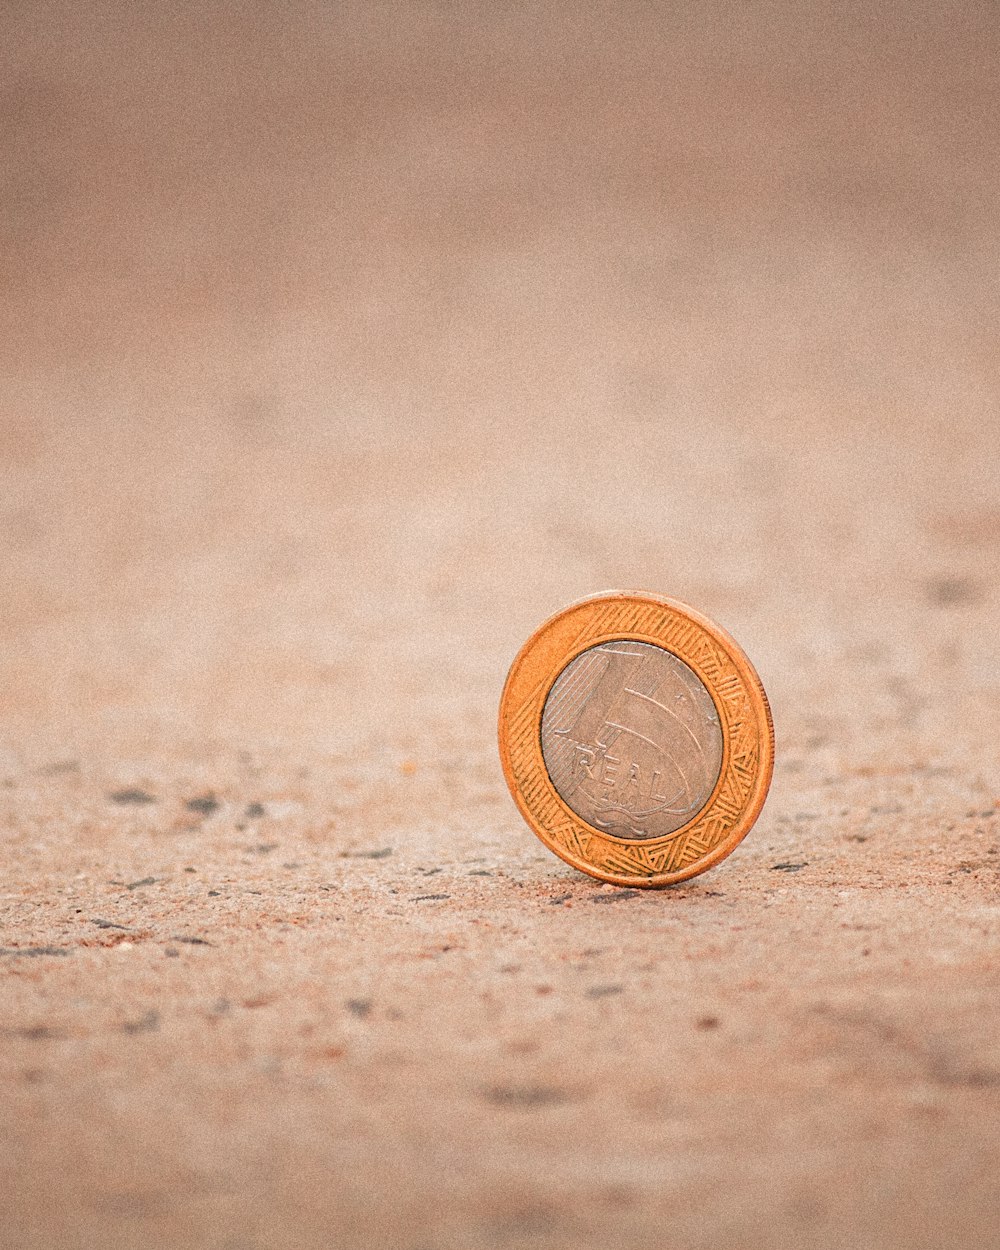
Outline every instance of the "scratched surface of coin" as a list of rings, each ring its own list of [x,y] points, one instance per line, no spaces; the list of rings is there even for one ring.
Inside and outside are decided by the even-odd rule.
[[[674,833],[706,804],[718,780],[723,754],[723,739],[718,713],[707,689],[687,664],[658,645],[617,639],[588,649],[569,663],[556,680],[546,699],[541,720],[541,745],[545,766],[558,795],[584,822],[625,839],[651,839]]]
[[[574,603],[542,624],[522,647],[511,668],[501,700],[499,719],[500,755],[508,785],[522,815],[541,840],[568,863],[603,880],[623,885],[660,886],[684,880],[713,866],[732,852],[753,825],[764,802],[772,774],[774,739],[769,707],[759,677],[738,644],[719,626],[680,602],[643,592],[610,592]]]

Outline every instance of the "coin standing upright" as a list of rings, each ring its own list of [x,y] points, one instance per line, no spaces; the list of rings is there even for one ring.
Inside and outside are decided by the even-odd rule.
[[[774,737],[769,705],[757,672],[739,646],[722,628],[679,601],[644,593],[608,592],[571,605],[541,625],[516,656],[504,687],[499,714],[499,752],[508,784],[524,819],[546,845],[574,867],[605,881],[625,886],[662,887],[701,873],[727,856],[749,831],[764,804],[773,769]]]

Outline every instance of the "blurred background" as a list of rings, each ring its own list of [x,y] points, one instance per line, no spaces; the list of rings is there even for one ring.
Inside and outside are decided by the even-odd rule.
[[[993,5],[463,4],[87,4],[8,5],[2,55],[3,107],[3,689],[15,717],[106,734],[151,716],[225,731],[238,705],[252,735],[308,729],[324,743],[354,738],[363,687],[368,730],[426,730],[428,713],[489,720],[507,661],[539,617],[596,588],[642,586],[691,600],[739,633],[779,695],[790,671],[833,663],[859,717],[868,716],[844,660],[889,648],[897,680],[918,676],[915,641],[937,662],[956,641],[940,612],[994,594],[997,544],[997,22]],[[996,641],[980,632],[972,662],[996,671]]]
[[[49,907],[64,870],[92,882],[175,873],[211,861],[249,879],[238,811],[257,797],[285,805],[289,866],[346,873],[337,855],[394,844],[398,857],[364,867],[392,892],[412,889],[412,866],[483,854],[537,875],[534,843],[505,795],[493,737],[506,667],[531,629],[571,599],[605,588],[642,588],[684,599],[729,627],[757,665],[774,706],[779,760],[771,802],[732,872],[828,854],[829,887],[908,879],[932,910],[955,861],[973,865],[1000,788],[998,590],[1000,557],[998,12],[994,3],[515,3],[120,3],[11,0],[0,15],[0,700],[10,874],[42,946],[62,931]],[[886,1224],[866,1240],[848,1218],[836,1244],[889,1245],[901,1219],[913,1245],[987,1244],[986,1180],[963,1118],[941,1130],[971,1189],[951,1188],[925,1126],[889,1132],[857,1119],[873,1094],[854,1083],[828,1114],[841,1153],[822,1162],[832,1185],[884,1204]],[[714,1102],[690,1137],[706,1188],[683,1242],[822,1245],[823,1191],[797,1173],[822,1073],[749,1114],[737,1153],[752,1172],[759,1139],[786,1142],[768,1174],[790,1176],[784,1222],[761,1214],[749,1189],[721,1217],[713,1205],[729,1148],[711,1136],[733,1107]],[[545,1128],[488,1147],[497,1113],[443,1097],[457,1158],[480,1152],[491,1203],[527,1184],[511,1161],[548,1159]],[[275,1158],[299,1159],[282,1182],[289,1209],[321,1212],[330,1175],[357,1175],[338,1200],[362,1212],[363,1154],[298,1156],[274,1121]],[[585,1230],[503,1217],[473,1235],[459,1181],[450,1214],[419,1245],[583,1244]],[[984,1073],[984,1010],[996,991],[984,945],[962,954],[936,1020],[966,1022]],[[434,1144],[394,1157],[394,1135],[364,1118],[375,1075],[357,1076],[354,1132],[426,1195]],[[794,922],[770,940],[848,997],[858,972]],[[478,1072],[492,1051],[435,1051],[429,1022],[399,1047],[433,1065],[401,1092],[456,1072]],[[901,950],[948,930],[905,911],[869,994],[899,982]],[[18,1114],[19,1147],[42,1169],[91,1139],[39,1133],[34,1110]],[[179,810],[166,848],[159,808],[109,809],[105,794],[138,785]],[[913,1188],[864,1189],[872,1167],[893,1148],[912,1163]],[[917,980],[884,1006],[899,1033],[922,1019],[929,988]],[[636,1125],[612,1101],[590,1128],[625,1153]],[[622,1038],[574,1016],[596,1072]],[[213,842],[182,804],[205,791],[224,804]],[[206,1003],[245,973],[239,946],[203,985]],[[78,906],[135,927],[139,894]],[[459,1015],[476,970],[425,992]],[[167,1085],[160,1100],[123,1114],[140,1149],[150,1108],[185,1107]],[[563,1157],[565,1192],[591,1193],[586,1154]],[[755,1020],[810,1031],[779,996]],[[673,1037],[670,1011],[648,998],[650,1037]],[[638,1214],[622,1244],[645,1244],[662,1215]],[[457,902],[440,925],[509,904]],[[761,1066],[801,1070],[777,1037]],[[156,1070],[201,1070],[184,1046]],[[975,935],[997,935],[984,894]],[[609,1198],[603,1246],[625,1218]],[[376,915],[365,974],[380,974]],[[22,1227],[45,1205],[26,1187]],[[212,1149],[241,1152],[217,1125]],[[246,965],[280,976],[260,951]]]

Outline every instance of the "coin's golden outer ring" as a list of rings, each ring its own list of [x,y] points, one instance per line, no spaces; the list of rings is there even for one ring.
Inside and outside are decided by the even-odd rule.
[[[753,825],[765,801],[773,770],[774,734],[769,706],[760,679],[746,655],[726,631],[682,602],[646,593],[607,592],[574,603],[543,623],[526,642],[512,664],[502,695],[499,714],[499,753],[508,786],[526,822],[550,849],[576,868],[602,880],[623,886],[658,887],[678,882],[705,871],[731,853]],[[612,836],[584,821],[567,806],[554,787],[543,761],[540,726],[547,695],[563,669],[584,650],[616,639],[650,643],[667,650],[690,667],[706,687],[718,711],[724,742],[720,776],[708,801],[686,825],[663,837],[639,841]]]

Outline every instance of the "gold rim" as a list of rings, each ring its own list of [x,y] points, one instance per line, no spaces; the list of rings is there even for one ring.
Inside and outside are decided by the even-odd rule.
[[[499,709],[499,748],[506,780],[520,812],[539,838],[567,863],[599,879],[624,886],[657,887],[685,880],[710,868],[731,853],[756,821],[767,795],[773,769],[774,739],[770,709],[760,679],[746,655],[726,631],[682,602],[646,593],[609,592],[574,603],[543,623],[521,648],[508,674]],[[684,826],[662,837],[643,841],[614,837],[590,825],[568,807],[553,786],[542,757],[540,726],[546,697],[562,670],[586,649],[614,640],[652,643],[672,653],[693,670],[713,698],[723,731],[723,760],[714,790],[700,811]]]

